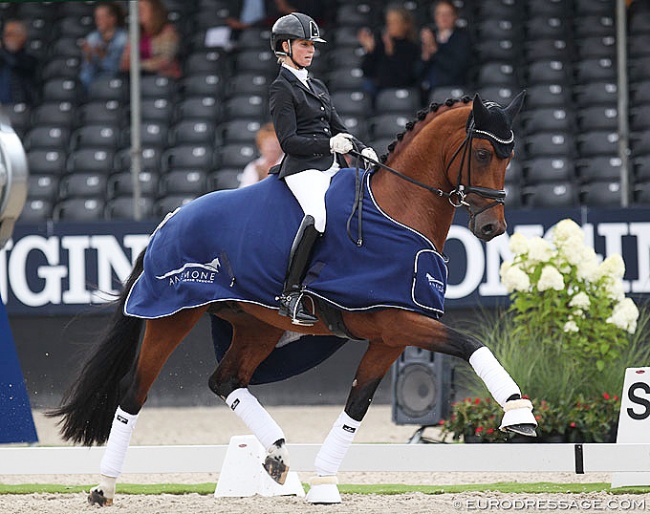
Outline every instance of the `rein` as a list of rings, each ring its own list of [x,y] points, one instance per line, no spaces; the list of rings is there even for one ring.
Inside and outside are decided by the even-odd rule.
[[[474,134],[476,130],[472,127],[467,130],[467,135],[446,166],[445,173],[447,173],[460,154],[461,158],[456,187],[448,192],[424,183],[405,174],[379,161],[363,156],[356,149],[348,152],[357,158],[356,166],[355,199],[354,205],[347,223],[348,236],[354,243],[355,241],[351,234],[350,225],[355,213],[357,214],[358,234],[356,241],[357,246],[361,246],[363,242],[362,231],[362,217],[363,183],[359,178],[360,167],[358,163],[365,161],[382,168],[400,178],[426,190],[441,198],[446,198],[454,208],[465,207],[471,219],[489,209],[505,203],[506,191],[471,185],[471,159],[469,155]],[[464,199],[470,194],[476,194],[484,198],[494,200],[477,211],[472,210],[471,205]],[[462,173],[467,160],[467,169],[468,185],[461,185]]]

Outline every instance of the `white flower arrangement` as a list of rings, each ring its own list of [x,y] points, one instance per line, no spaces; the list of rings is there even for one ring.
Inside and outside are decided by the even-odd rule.
[[[617,358],[628,343],[627,334],[635,334],[639,311],[633,300],[625,297],[622,279],[625,272],[625,265],[621,255],[612,255],[601,262],[594,250],[585,244],[584,232],[573,220],[567,219],[561,221],[553,228],[550,241],[537,237],[529,239],[515,232],[510,239],[510,248],[514,259],[503,263],[500,270],[502,282],[509,293],[512,301],[511,308],[515,314],[515,320],[521,331],[546,344],[559,345],[564,354],[580,355],[581,359],[593,359],[598,370],[602,370],[607,362]]]

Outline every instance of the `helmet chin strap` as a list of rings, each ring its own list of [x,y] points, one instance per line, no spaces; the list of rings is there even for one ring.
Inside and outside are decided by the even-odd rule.
[[[293,59],[292,44],[292,40],[288,39],[287,41],[288,47],[287,57],[291,59],[292,63],[299,69],[301,70],[305,68],[306,67],[299,64]]]

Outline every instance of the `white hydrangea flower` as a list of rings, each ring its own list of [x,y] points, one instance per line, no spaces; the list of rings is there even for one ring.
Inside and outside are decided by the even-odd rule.
[[[591,303],[588,295],[584,292],[580,292],[573,296],[573,297],[569,303],[569,306],[579,309],[588,309]]]
[[[509,248],[513,254],[518,255],[525,254],[528,250],[528,241],[526,237],[520,233],[516,232],[509,238]]]
[[[610,277],[616,279],[622,279],[624,275],[625,271],[625,264],[620,254],[615,254],[608,257],[599,265],[598,274],[602,277]]]
[[[570,316],[571,319],[580,318],[580,319],[584,319],[586,316],[585,312],[581,309],[577,309],[571,312],[573,313]]]
[[[614,280],[608,277],[604,282],[603,286],[605,290],[607,297],[613,300],[617,301],[621,301],[625,297],[625,293],[624,288],[622,281],[618,280]]]
[[[528,259],[530,263],[539,263],[548,262],[553,255],[553,248],[547,241],[540,237],[534,237],[529,241],[528,250]]]
[[[530,290],[530,278],[519,266],[504,262],[501,268],[500,273],[502,282],[508,292],[521,291],[525,292]]]
[[[597,281],[599,277],[599,258],[593,248],[586,246],[582,246],[582,248],[575,250],[573,255],[574,263],[577,268],[577,272],[578,278],[591,282]]]
[[[629,298],[625,298],[616,304],[610,317],[606,321],[632,334],[636,331],[637,322],[639,314],[638,309],[633,300]]]
[[[566,322],[563,328],[563,331],[567,333],[571,332],[575,333],[579,332],[579,329],[575,321],[571,320],[567,322]]]
[[[573,244],[574,241],[584,242],[584,233],[580,226],[577,223],[570,219],[564,219],[556,224],[553,230],[553,241],[556,246],[566,246],[569,241]]]
[[[546,265],[543,269],[538,282],[537,287],[539,291],[544,291],[550,289],[557,290],[559,291],[564,289],[564,278],[562,274],[554,267],[550,265]]]

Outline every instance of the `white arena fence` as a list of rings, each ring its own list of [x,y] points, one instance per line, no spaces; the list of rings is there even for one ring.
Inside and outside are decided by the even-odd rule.
[[[515,443],[491,444],[353,444],[341,465],[340,472],[568,472],[580,474],[594,472],[650,472],[650,443],[594,443],[574,444]],[[98,474],[104,447],[0,447],[0,475],[85,474]],[[123,473],[214,473],[220,471],[229,445],[180,445],[176,446],[134,446],[129,448]],[[321,444],[288,444],[292,471],[313,471],[315,457]]]

